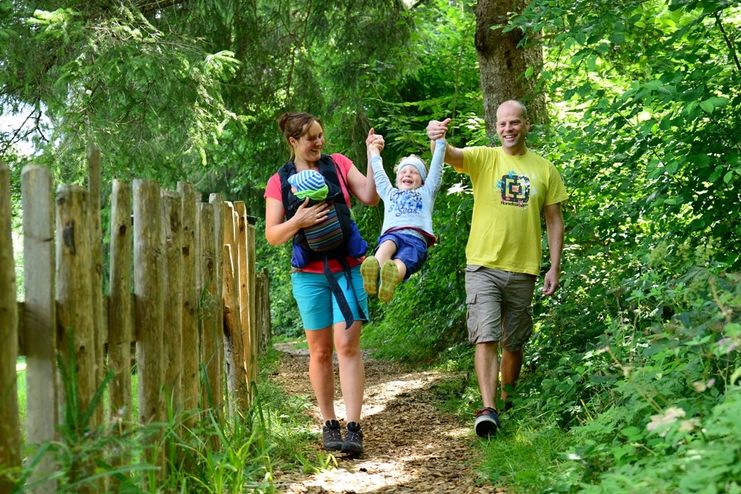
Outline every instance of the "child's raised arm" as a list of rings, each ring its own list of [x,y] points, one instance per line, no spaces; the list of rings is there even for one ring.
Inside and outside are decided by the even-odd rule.
[[[366,139],[368,163],[370,166],[370,159],[375,156],[380,156],[380,152],[382,151],[384,142],[383,138],[380,134],[376,134],[374,128],[371,128]]]
[[[368,175],[372,173],[375,183],[377,192],[383,200],[386,194],[392,186],[392,185],[384,169],[382,159],[380,153],[384,144],[383,137],[375,133],[372,127],[366,140],[368,159]]]
[[[435,140],[434,150],[427,179],[425,185],[431,192],[433,196],[437,193],[441,183],[443,165],[447,144],[444,138],[439,138]]]

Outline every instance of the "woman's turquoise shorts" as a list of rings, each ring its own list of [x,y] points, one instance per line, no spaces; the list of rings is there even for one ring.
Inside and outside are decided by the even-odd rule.
[[[293,296],[297,302],[303,325],[306,330],[317,330],[322,329],[345,320],[334,295],[331,293],[328,281],[324,274],[316,273],[293,272],[291,276]],[[333,274],[342,290],[352,311],[355,320],[367,321],[368,311],[368,301],[364,288],[359,266],[350,269],[351,279],[350,285],[343,271]],[[362,310],[366,318],[361,318],[358,309],[358,304]]]

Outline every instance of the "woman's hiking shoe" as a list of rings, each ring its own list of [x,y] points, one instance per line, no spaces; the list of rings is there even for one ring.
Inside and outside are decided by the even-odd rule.
[[[383,263],[381,270],[380,278],[381,280],[378,292],[379,301],[388,302],[392,299],[394,291],[399,282],[399,272],[397,266],[393,261],[390,260]]]
[[[347,430],[345,439],[341,451],[355,458],[359,457],[363,452],[363,433],[359,424],[355,422],[349,422],[347,425]]]
[[[368,256],[361,265],[360,269],[364,287],[367,295],[376,295],[378,290],[378,281],[380,268],[377,259],[373,256]]]
[[[474,425],[476,434],[483,438],[488,438],[495,435],[497,431],[501,426],[499,416],[497,410],[491,407],[487,407],[477,411]]]
[[[328,451],[340,451],[343,447],[343,441],[340,428],[340,423],[336,420],[327,420],[322,429],[322,440],[323,448]]]

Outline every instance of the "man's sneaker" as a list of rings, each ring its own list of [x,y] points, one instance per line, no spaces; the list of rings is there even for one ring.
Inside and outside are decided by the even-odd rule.
[[[342,452],[346,453],[355,458],[359,457],[363,452],[363,433],[359,424],[355,422],[349,422],[347,425],[347,430],[345,440],[342,446]]]
[[[394,291],[399,282],[399,271],[394,261],[390,260],[385,262],[381,268],[380,280],[381,278],[380,286],[378,292],[379,301],[380,300],[385,303],[390,301],[392,299]]]
[[[340,425],[337,420],[327,420],[322,429],[322,440],[323,448],[328,451],[340,451],[343,447],[343,440],[341,434]]]
[[[496,434],[497,430],[501,427],[499,416],[497,410],[491,407],[487,407],[477,411],[474,425],[476,434],[483,438],[488,438]]]
[[[360,269],[363,280],[364,289],[369,296],[377,294],[378,288],[378,280],[380,268],[377,260],[373,255],[366,257],[366,258],[361,265]]]

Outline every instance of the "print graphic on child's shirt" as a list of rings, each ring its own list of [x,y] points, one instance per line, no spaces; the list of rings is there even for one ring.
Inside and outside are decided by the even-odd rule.
[[[390,195],[389,200],[391,205],[390,212],[393,212],[396,216],[400,216],[410,214],[420,214],[423,206],[422,196],[417,190],[394,190]]]

